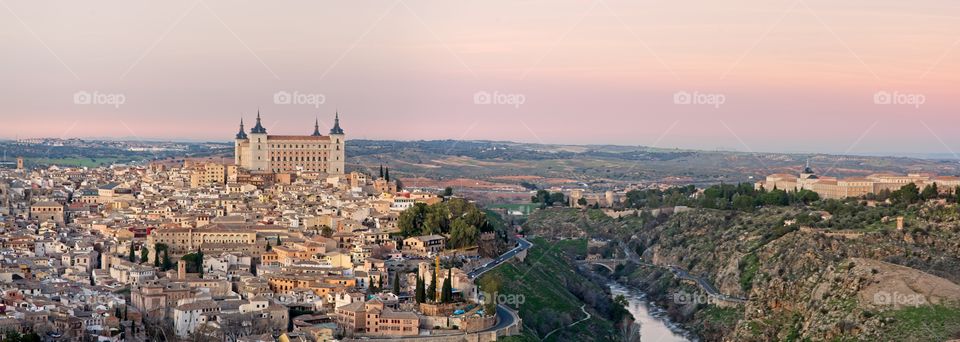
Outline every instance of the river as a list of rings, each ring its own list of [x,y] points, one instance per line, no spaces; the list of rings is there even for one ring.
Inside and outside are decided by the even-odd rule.
[[[611,282],[609,286],[613,296],[622,295],[628,300],[628,310],[640,325],[640,333],[641,341],[687,342],[696,340],[691,338],[688,333],[668,319],[661,309],[652,306],[646,299],[646,295],[641,291],[627,287],[615,282]]]

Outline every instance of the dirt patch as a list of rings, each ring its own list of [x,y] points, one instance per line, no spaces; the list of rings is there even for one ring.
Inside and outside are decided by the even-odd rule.
[[[960,286],[948,280],[911,268],[870,259],[851,258],[855,264],[852,273],[868,280],[858,293],[861,305],[880,308],[897,308],[933,304],[960,303]]]

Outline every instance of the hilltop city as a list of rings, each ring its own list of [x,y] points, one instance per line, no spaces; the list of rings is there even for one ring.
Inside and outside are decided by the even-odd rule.
[[[321,341],[367,337],[469,336],[482,341],[517,333],[521,323],[515,311],[495,303],[474,284],[475,277],[509,258],[523,258],[523,244],[506,234],[506,227],[493,227],[474,204],[449,194],[407,191],[382,166],[376,175],[344,171],[346,137],[338,113],[328,135],[321,134],[318,124],[311,135],[269,135],[258,114],[254,127],[247,131],[242,124],[235,140],[235,163],[185,160],[181,163],[152,163],[140,166],[25,168],[21,158],[15,167],[0,170],[2,196],[0,281],[3,291],[0,330],[49,339],[113,341],[199,339],[242,341],[304,340]],[[405,216],[404,212],[453,212],[451,221],[424,229],[423,218]]]

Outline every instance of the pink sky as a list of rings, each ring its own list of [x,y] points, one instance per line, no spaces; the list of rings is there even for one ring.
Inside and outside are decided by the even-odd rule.
[[[0,7],[0,79],[0,96],[4,109],[0,137],[132,137],[144,139],[231,140],[241,115],[251,123],[259,106],[270,134],[309,134],[317,117],[326,132],[338,107],[348,137],[376,139],[479,139],[558,143],[620,144],[750,151],[797,151],[842,153],[901,152],[951,153],[960,150],[960,137],[950,129],[958,124],[960,61],[960,5],[954,1],[560,1],[201,1],[114,1],[45,3],[25,0],[5,0]],[[126,99],[117,108],[108,104],[75,104],[75,93],[120,94]],[[275,93],[323,94],[324,104],[276,104]],[[676,92],[723,95],[722,105],[674,103]],[[473,96],[479,92],[523,96],[523,104],[476,104]],[[901,95],[887,104],[874,102],[878,92]],[[924,103],[912,106],[911,95],[921,95]]]

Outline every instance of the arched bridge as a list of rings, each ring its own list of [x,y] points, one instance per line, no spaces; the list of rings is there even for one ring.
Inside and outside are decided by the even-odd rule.
[[[582,265],[599,266],[603,267],[609,270],[612,274],[615,270],[618,265],[624,265],[629,261],[626,259],[595,259],[593,260],[580,260],[576,262]]]

